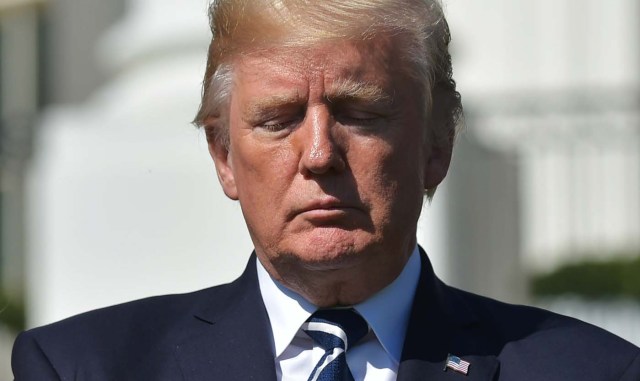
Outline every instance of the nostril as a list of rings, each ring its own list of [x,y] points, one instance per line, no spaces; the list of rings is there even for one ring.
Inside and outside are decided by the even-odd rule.
[[[322,141],[314,142],[304,154],[301,160],[301,170],[310,173],[317,174],[321,174],[333,171],[342,171],[345,167],[345,161],[343,157],[342,151],[337,143],[328,139],[322,139]]]

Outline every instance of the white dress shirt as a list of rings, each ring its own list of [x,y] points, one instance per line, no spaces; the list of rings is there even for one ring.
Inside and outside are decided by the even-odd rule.
[[[397,373],[406,331],[414,296],[421,270],[421,265],[417,245],[400,275],[390,284],[372,297],[352,307],[367,321],[371,329],[368,335],[347,353],[347,363],[356,381],[363,380],[390,381],[396,380]],[[257,262],[258,278],[261,293],[269,318],[273,337],[272,347],[274,351],[277,381],[298,381],[307,379],[325,351],[299,328],[318,308],[293,291],[289,290],[270,276],[258,260]]]

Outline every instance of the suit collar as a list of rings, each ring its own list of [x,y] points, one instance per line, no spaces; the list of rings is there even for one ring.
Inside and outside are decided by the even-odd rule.
[[[181,367],[185,381],[198,381],[228,379],[232,374],[234,379],[275,381],[276,377],[268,317],[259,290],[256,271],[256,258],[253,254],[242,276],[228,286],[221,288],[213,288],[196,308],[192,322],[175,348],[175,354]],[[421,251],[422,270],[411,313],[398,374],[398,381],[430,380],[437,381],[492,381],[498,372],[499,364],[492,350],[487,350],[478,326],[479,320],[460,293],[442,283],[435,275],[426,254]],[[468,375],[443,370],[449,352],[471,363]]]
[[[435,275],[432,267],[425,253],[421,250],[422,269],[420,281],[415,297],[404,345],[402,358],[398,373],[398,381],[423,380],[492,381],[500,365],[494,354],[482,352],[482,338],[477,335],[478,318],[461,295],[441,282]],[[471,363],[468,374],[464,375],[450,370],[444,371],[448,354],[453,354]]]
[[[233,379],[244,380],[275,380],[274,356],[271,347],[272,338],[270,336],[269,322],[257,283],[255,255],[252,255],[244,272],[237,280],[225,287],[211,289],[209,296],[195,309],[194,318],[183,339],[175,348],[175,353],[186,381],[224,380],[233,375]]]

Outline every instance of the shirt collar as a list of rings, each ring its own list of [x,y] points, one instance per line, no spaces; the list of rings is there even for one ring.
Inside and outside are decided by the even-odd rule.
[[[416,246],[402,272],[393,282],[370,298],[354,307],[365,319],[388,354],[398,363],[400,361],[405,334],[421,269],[418,247]],[[273,336],[274,351],[276,358],[280,356],[291,342],[301,326],[318,308],[298,294],[290,290],[272,278],[259,261],[256,261],[259,286],[271,325]]]
[[[280,356],[291,342],[301,326],[318,308],[298,294],[292,291],[273,279],[268,273],[259,260],[256,260],[259,285],[263,300],[268,314],[273,336],[274,352],[276,358]]]
[[[354,307],[368,323],[382,345],[392,359],[399,363],[401,357],[405,335],[421,270],[421,264],[418,247],[416,246],[402,272],[393,282],[367,300],[354,306]]]

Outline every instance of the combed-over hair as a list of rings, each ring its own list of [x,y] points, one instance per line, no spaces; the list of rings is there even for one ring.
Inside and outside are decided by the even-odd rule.
[[[367,41],[381,34],[401,36],[404,67],[397,70],[404,70],[420,84],[425,104],[424,109],[427,120],[425,137],[433,140],[434,144],[451,143],[462,112],[461,100],[452,77],[451,58],[449,52],[450,32],[439,0],[213,0],[209,8],[210,27],[212,32],[203,84],[201,104],[193,124],[204,128],[209,136],[228,146],[228,109],[233,81],[233,59],[241,54],[271,47],[308,47],[314,44],[335,40]]]

